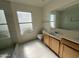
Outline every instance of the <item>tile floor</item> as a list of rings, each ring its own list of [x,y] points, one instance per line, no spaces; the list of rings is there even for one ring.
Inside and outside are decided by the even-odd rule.
[[[13,58],[58,58],[50,49],[45,46],[42,42],[38,40],[35,40],[24,44],[20,44],[22,45],[17,44],[15,50],[13,54]]]

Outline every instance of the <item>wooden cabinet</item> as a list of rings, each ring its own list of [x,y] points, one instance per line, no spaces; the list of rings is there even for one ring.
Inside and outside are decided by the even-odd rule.
[[[44,43],[48,46],[50,46],[50,42],[48,41],[50,41],[49,36],[50,35],[44,34]]]
[[[79,44],[71,41],[69,39],[61,38],[63,37],[59,38],[62,40],[58,40],[56,37],[46,33],[42,33],[44,34],[44,39],[43,40],[45,44],[49,47],[51,48],[49,49],[52,49],[59,57],[64,58],[79,58]]]
[[[65,46],[61,43],[60,42],[59,54],[59,55],[62,59],[63,53],[63,46]]]
[[[79,49],[78,51],[79,48],[77,46],[76,48],[77,45],[78,44],[76,44],[64,39],[62,39],[60,47],[60,57],[65,58],[79,58]],[[74,45],[76,47],[75,49],[74,47]],[[69,45],[68,46],[68,44],[69,44]],[[78,45],[78,46],[79,46],[79,45]]]
[[[52,37],[50,37],[50,48],[57,54],[59,54],[59,40],[56,39]]]
[[[63,47],[63,53],[62,57],[65,58],[78,58],[79,56],[79,52],[75,50],[74,49],[69,47],[65,45]]]
[[[49,35],[45,33],[42,35],[44,35],[43,40],[44,43],[53,51],[58,55],[59,55],[59,52],[60,40],[56,39],[53,37],[52,37]]]

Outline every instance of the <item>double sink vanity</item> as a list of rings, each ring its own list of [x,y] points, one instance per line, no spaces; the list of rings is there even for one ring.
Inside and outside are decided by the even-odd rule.
[[[61,30],[60,31],[56,31],[52,33],[51,31],[50,33],[46,31],[43,31],[43,40],[44,44],[50,48],[53,52],[61,58],[79,58],[79,37],[78,39],[79,35],[79,32],[75,31],[71,31]]]

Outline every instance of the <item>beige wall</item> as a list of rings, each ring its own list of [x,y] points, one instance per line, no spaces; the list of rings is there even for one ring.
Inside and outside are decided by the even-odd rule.
[[[24,42],[28,40],[36,38],[37,33],[41,30],[42,30],[42,22],[43,18],[42,20],[43,14],[42,16],[43,11],[42,13],[42,8],[38,7],[31,6],[29,5],[25,5],[17,3],[11,3],[12,12],[13,14],[13,18],[15,26],[17,36],[18,40],[18,42]],[[24,35],[21,35],[20,33],[19,24],[18,26],[18,21],[16,13],[16,10],[29,11],[33,12],[32,13],[32,17],[33,25],[33,32],[27,33],[28,32],[24,33]],[[13,29],[14,29],[14,28],[13,27]]]
[[[36,7],[28,5],[19,4],[17,3],[13,3],[2,0],[0,0],[0,9],[6,10],[5,11],[5,12],[6,19],[8,26],[11,38],[7,38],[1,39],[0,37],[0,49],[5,48],[11,45],[15,42],[19,42],[20,43],[25,42],[32,39],[36,38],[37,33],[39,33],[42,29],[43,25],[42,27],[43,23],[42,21],[43,19],[43,13],[42,15],[43,12],[41,7]],[[27,33],[27,32],[23,35],[20,34],[20,31],[17,17],[16,12],[16,10],[29,11],[30,11],[32,12],[32,16],[33,20],[32,18],[33,24],[33,32]]]

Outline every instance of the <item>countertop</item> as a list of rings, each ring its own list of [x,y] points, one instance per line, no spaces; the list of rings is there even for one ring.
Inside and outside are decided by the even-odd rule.
[[[63,38],[64,38],[75,43],[79,44],[79,34],[78,36],[79,33],[77,32],[73,32],[69,31],[71,32],[67,31],[69,32],[65,31],[63,32],[62,30],[62,33],[56,34],[54,35],[48,32],[44,31],[43,32],[43,33],[48,34],[48,35],[57,39],[60,40]]]

